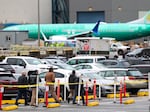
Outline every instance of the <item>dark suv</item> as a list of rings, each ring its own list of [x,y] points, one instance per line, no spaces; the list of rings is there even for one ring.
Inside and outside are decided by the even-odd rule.
[[[17,80],[16,79],[13,75],[12,73],[8,72],[6,72],[0,71],[0,84],[5,85],[3,95],[3,99],[14,98],[17,96],[18,88],[16,87],[8,87],[6,86],[16,85],[17,84]]]

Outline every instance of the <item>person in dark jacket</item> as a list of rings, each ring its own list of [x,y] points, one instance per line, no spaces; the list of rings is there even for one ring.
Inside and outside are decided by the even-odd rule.
[[[75,84],[72,83],[75,83],[75,79],[77,78],[76,75],[76,73],[74,69],[69,77],[69,81],[68,79],[70,91],[68,98],[68,104],[70,102],[70,98],[71,100],[74,95],[75,91]]]
[[[27,101],[27,87],[23,87],[25,88],[18,88],[18,94],[16,98],[16,103],[14,104],[18,105],[18,100],[23,97],[21,96],[24,96],[25,103],[25,107],[27,105],[29,105]],[[26,72],[22,72],[22,74],[18,79],[18,84],[21,85],[28,85],[28,81],[26,76]]]
[[[84,94],[84,86],[82,78],[81,80],[82,74],[80,77],[76,77],[75,82],[75,83],[79,83],[75,85],[75,93],[73,99],[73,104],[76,104],[76,97],[78,96],[79,86],[80,84],[80,95],[82,99],[82,104],[85,105]]]
[[[38,71],[36,70],[32,71],[29,71],[28,74],[29,80],[28,78],[28,83],[31,85],[33,85],[33,87],[31,87],[32,91],[32,95],[31,99],[30,106],[37,106],[36,103],[36,86],[35,86],[37,83],[37,79]],[[39,81],[40,83],[40,79],[39,77]]]

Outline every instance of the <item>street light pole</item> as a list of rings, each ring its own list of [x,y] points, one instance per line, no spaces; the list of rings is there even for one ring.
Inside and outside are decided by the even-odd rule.
[[[38,0],[38,48],[40,45],[40,0]]]

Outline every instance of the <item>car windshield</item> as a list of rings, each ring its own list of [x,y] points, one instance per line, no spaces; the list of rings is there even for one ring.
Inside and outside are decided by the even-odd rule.
[[[130,66],[129,62],[125,61],[122,61],[122,65],[125,67],[129,67]]]
[[[59,64],[55,65],[58,66],[60,68],[68,70],[75,70],[75,68],[74,68],[70,65],[63,63],[64,64]]]
[[[94,65],[99,68],[105,68],[105,66],[103,64],[99,63],[95,63]]]
[[[39,74],[39,76],[42,80],[43,77],[44,79],[47,72],[43,72]]]
[[[136,70],[131,70],[129,71],[132,76],[143,76],[143,75],[140,71]]]
[[[27,62],[28,63],[31,65],[35,65],[42,64],[42,63],[39,59],[35,59],[31,58],[33,59],[25,59]]]
[[[91,72],[93,73],[83,73],[83,76],[87,77],[91,79],[102,79],[103,77],[102,78],[99,74],[98,76],[98,73],[94,72],[95,73]]]
[[[139,48],[137,49],[136,49],[129,53],[137,54],[140,53],[143,48]]]

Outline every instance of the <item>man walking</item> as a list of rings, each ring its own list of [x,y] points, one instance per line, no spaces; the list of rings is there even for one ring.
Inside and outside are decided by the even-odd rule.
[[[52,66],[50,69],[49,67],[49,73],[48,71],[45,77],[46,84],[47,83],[54,83],[55,81],[55,75],[53,71],[53,70]],[[60,103],[60,101],[56,95],[55,91],[54,90],[54,85],[52,84],[50,84],[49,87],[50,92],[53,98],[55,99],[56,103]]]
[[[27,87],[23,87],[25,88],[19,88],[18,90],[18,94],[16,98],[16,103],[14,104],[18,105],[18,101],[21,97],[22,99],[22,96],[24,96],[25,104],[25,106],[29,105],[27,101]],[[18,79],[18,84],[21,85],[28,85],[28,81],[26,76],[26,72],[22,72],[22,74]]]

